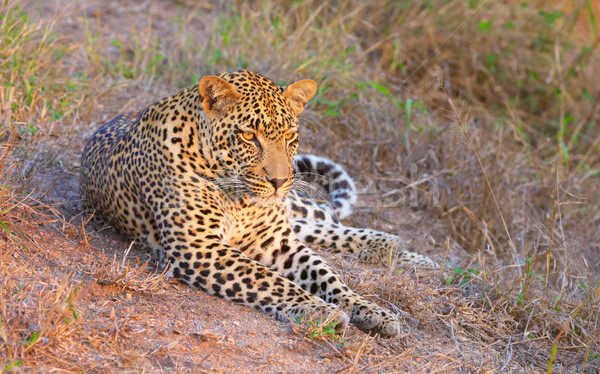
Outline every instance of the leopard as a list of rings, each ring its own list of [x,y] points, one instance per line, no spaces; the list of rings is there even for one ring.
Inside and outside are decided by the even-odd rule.
[[[369,334],[392,338],[400,334],[400,323],[397,314],[366,299],[349,288],[338,273],[315,251],[322,249],[356,257],[367,262],[376,261],[382,248],[395,255],[398,264],[410,264],[435,267],[436,263],[428,257],[405,250],[402,238],[382,232],[344,226],[339,220],[350,215],[356,200],[356,187],[346,171],[337,163],[317,156],[297,154],[300,130],[299,116],[317,90],[317,84],[309,78],[281,86],[260,74],[247,70],[205,76],[192,86],[154,103],[142,110],[122,114],[99,127],[87,141],[81,156],[80,191],[83,209],[149,249],[169,276],[192,287],[233,302],[257,308],[284,321],[298,321],[308,318],[326,318],[341,332],[350,323]],[[312,200],[305,188],[311,181],[328,191],[328,201]]]

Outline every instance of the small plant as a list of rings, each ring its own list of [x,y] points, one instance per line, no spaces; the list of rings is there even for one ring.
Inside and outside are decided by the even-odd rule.
[[[35,331],[29,339],[21,341],[21,343],[27,347],[32,345],[38,341],[39,335],[39,331]]]
[[[332,338],[339,337],[336,327],[339,323],[339,321],[328,322],[328,320],[317,319],[319,320],[309,320],[305,321],[311,326],[308,335],[311,340]]]
[[[390,92],[384,85],[370,81],[365,82],[376,89],[381,93],[387,97],[389,101],[393,103],[399,110],[405,112],[406,127],[410,129],[414,126],[413,119],[413,108],[420,109],[423,115],[427,115],[427,111],[424,104],[422,102],[411,100],[413,99],[407,99],[403,101],[397,99],[394,95],[395,92]],[[422,127],[417,130],[421,131]]]
[[[299,324],[305,323],[308,327],[305,334],[311,341],[326,339],[335,341],[340,346],[345,346],[345,341],[343,337],[336,328],[340,322],[337,319],[338,315],[334,313],[325,318],[318,318],[308,315],[298,318],[292,318],[293,321]]]
[[[23,360],[18,360],[14,362],[5,366],[3,369],[5,371],[11,371],[18,368],[23,364]]]
[[[457,282],[463,287],[470,281],[471,276],[480,274],[480,271],[476,269],[466,269],[464,270],[454,265],[450,265],[454,271],[457,276]],[[455,276],[451,276],[445,280],[447,285],[452,284],[455,280]]]

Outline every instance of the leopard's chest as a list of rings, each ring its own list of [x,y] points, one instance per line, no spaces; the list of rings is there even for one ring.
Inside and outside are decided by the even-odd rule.
[[[260,254],[259,258],[267,260],[277,255],[274,251],[280,248],[282,242],[289,241],[292,234],[290,225],[288,221],[285,209],[281,203],[265,204],[257,204],[250,198],[247,197],[240,200],[230,211],[230,224],[227,239],[229,243],[248,255],[253,258]]]

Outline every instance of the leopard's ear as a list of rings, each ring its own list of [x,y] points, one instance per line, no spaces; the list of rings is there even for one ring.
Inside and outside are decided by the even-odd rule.
[[[317,84],[312,80],[303,80],[290,85],[289,85],[285,91],[284,90],[283,96],[287,98],[290,103],[292,108],[297,116],[302,112],[307,101],[311,99],[315,94],[317,90]]]
[[[230,83],[219,77],[213,76],[207,76],[202,78],[199,84],[199,90],[201,97],[203,110],[209,114],[213,114],[222,112],[226,110],[231,106],[235,104],[240,95]]]

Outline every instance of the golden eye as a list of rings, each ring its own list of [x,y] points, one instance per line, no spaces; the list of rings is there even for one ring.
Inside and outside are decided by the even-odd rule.
[[[246,132],[242,132],[241,135],[244,139],[248,141],[251,141],[255,138],[255,134],[253,133]]]
[[[287,132],[289,133],[286,133],[284,137],[286,140],[290,140],[294,138],[296,134],[297,133],[291,132]]]

